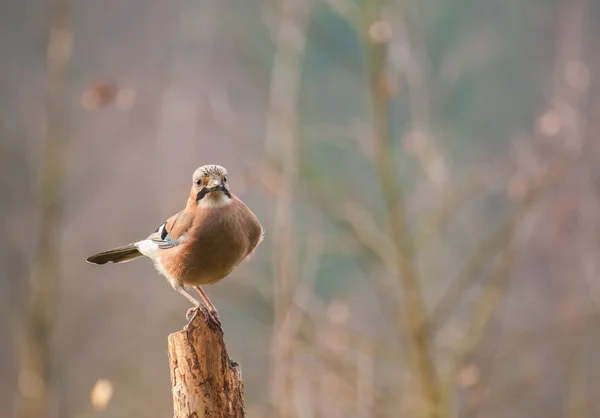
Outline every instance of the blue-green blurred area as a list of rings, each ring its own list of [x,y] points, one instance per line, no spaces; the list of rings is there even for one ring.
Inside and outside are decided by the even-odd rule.
[[[267,235],[250,261],[239,266],[226,280],[205,289],[219,310],[230,356],[242,366],[247,417],[600,417],[598,313],[600,285],[598,101],[600,6],[591,0],[425,0],[184,0],[177,2],[149,0],[68,1],[0,0],[0,323],[0,417],[155,417],[172,415],[166,336],[184,326],[188,304],[153,268],[149,260],[99,267],[84,263],[90,254],[144,238],[186,203],[192,172],[203,163],[226,166],[232,190],[256,213]]]

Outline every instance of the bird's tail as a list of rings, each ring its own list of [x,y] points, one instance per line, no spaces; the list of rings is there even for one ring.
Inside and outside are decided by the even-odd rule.
[[[101,265],[109,262],[116,263],[121,263],[129,261],[137,257],[142,256],[142,253],[140,253],[135,243],[132,243],[127,245],[108,250],[91,256],[87,258],[87,262]]]

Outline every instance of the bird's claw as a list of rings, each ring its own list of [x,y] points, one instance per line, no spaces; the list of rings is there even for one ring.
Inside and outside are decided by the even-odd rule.
[[[219,329],[222,327],[220,319],[216,310],[212,311],[203,306],[201,307],[195,307],[189,308],[186,314],[186,318],[189,322],[188,321],[188,325],[193,321],[198,314],[200,310],[202,311],[204,318],[206,324],[212,327],[215,327]]]
[[[216,327],[217,329],[221,329],[222,327],[220,319],[216,310],[212,311],[206,308],[204,308],[205,312],[205,322],[210,326]]]
[[[192,307],[188,309],[186,313],[186,319],[190,322],[196,317],[200,309],[199,307]]]

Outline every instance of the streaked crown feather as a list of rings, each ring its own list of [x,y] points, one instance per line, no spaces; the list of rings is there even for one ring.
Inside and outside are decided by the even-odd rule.
[[[210,165],[205,165],[200,167],[194,172],[193,179],[208,177],[218,176],[222,177],[227,175],[227,171],[224,167],[217,165],[212,164]]]

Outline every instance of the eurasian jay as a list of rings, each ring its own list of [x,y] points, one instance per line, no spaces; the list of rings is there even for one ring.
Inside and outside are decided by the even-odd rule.
[[[254,213],[236,196],[230,191],[225,167],[215,165],[205,165],[195,171],[192,178],[193,182],[188,200],[184,209],[168,219],[157,228],[155,232],[143,240],[96,254],[88,258],[87,262],[101,265],[109,262],[116,263],[123,263],[143,255],[150,258],[158,272],[166,277],[174,289],[196,306],[188,311],[187,318],[202,305],[186,290],[185,286],[194,287],[208,309],[209,316],[215,323],[220,325],[217,310],[200,286],[214,284],[227,276],[243,261],[249,259],[264,236],[264,230]]]

